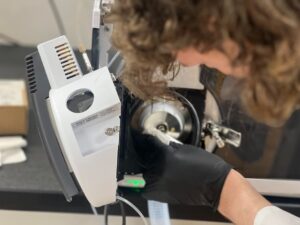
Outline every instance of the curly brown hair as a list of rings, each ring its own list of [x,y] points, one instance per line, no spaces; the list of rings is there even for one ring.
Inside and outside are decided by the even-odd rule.
[[[295,0],[116,0],[115,5],[109,18],[114,23],[113,42],[123,55],[126,63],[122,77],[124,84],[138,97],[145,99],[165,93],[167,81],[156,78],[156,74],[165,74],[169,71],[174,71],[176,63],[176,52],[185,48],[192,47],[196,48],[201,52],[217,49],[223,51],[222,46],[225,40],[233,40],[240,48],[239,55],[232,61],[234,65],[249,64],[250,74],[242,82],[242,101],[250,114],[258,120],[273,125],[277,125],[285,121],[300,104],[300,0]]]

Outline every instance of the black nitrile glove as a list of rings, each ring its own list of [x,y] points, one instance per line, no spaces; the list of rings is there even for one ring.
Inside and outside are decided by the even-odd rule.
[[[222,189],[227,176],[231,168],[224,160],[217,156],[199,148],[189,145],[184,145],[172,143],[168,145],[163,144],[159,139],[153,136],[134,132],[133,138],[135,143],[135,147],[141,163],[144,167],[143,175],[146,182],[145,190],[143,194],[146,199],[170,203],[192,205],[198,205],[209,206],[217,209],[219,202]]]

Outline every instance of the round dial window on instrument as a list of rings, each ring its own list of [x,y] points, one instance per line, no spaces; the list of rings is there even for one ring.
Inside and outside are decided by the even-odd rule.
[[[66,105],[67,103],[67,108],[71,111],[75,113],[80,113],[84,112],[90,108],[93,103],[94,99],[94,95],[90,90],[86,89],[80,89],[73,93],[68,99]]]

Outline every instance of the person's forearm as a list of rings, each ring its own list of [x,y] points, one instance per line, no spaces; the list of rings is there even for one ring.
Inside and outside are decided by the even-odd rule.
[[[272,205],[262,196],[248,183],[246,179],[235,170],[231,170],[225,182],[221,195],[218,211],[234,223],[238,225],[253,225],[254,219],[258,211],[263,208],[267,206]]]

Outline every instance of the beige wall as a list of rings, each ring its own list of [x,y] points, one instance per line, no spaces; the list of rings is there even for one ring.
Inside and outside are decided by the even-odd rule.
[[[54,16],[49,5],[48,0],[0,0],[0,33],[5,34],[17,40],[21,45],[35,45],[38,43],[51,39],[60,35],[58,28],[55,22]],[[57,5],[65,27],[68,38],[73,46],[78,46],[80,42],[83,42],[86,47],[90,47],[91,37],[91,20],[93,4],[94,0],[55,0],[56,5]],[[1,38],[0,36],[0,43],[6,43]]]

